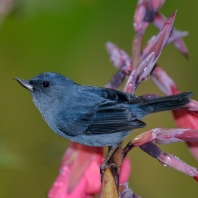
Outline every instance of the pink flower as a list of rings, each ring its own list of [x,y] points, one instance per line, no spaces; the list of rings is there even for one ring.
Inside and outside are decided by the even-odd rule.
[[[48,194],[48,198],[74,198],[78,197],[85,198],[89,198],[93,197],[100,192],[101,184],[100,166],[103,160],[103,148],[99,147],[91,147],[83,145],[76,143],[72,143],[70,147],[67,150],[62,160],[59,173]],[[120,182],[123,183],[127,181],[131,172],[130,161],[127,157],[123,162],[121,169],[120,178]]]
[[[176,16],[176,12],[167,20],[163,15],[158,12],[166,0],[139,0],[137,6],[134,17],[134,22],[135,36],[133,41],[132,50],[133,58],[129,56],[126,52],[112,43],[108,42],[106,46],[111,61],[115,67],[119,69],[107,85],[108,88],[118,89],[126,77],[128,78],[124,91],[129,93],[133,93],[140,83],[148,78],[151,72],[154,80],[161,89],[168,95],[176,94],[179,91],[170,77],[160,68],[155,66],[164,46],[170,43],[174,43],[179,50],[187,57],[188,51],[182,39],[187,33],[172,28]],[[178,127],[186,129],[163,129],[159,128],[148,131],[139,135],[129,142],[122,153],[120,163],[122,162],[121,168],[119,174],[119,183],[121,183],[119,191],[122,198],[131,197],[139,197],[130,190],[127,183],[131,170],[130,160],[126,158],[122,160],[133,147],[138,146],[144,151],[154,158],[158,159],[160,163],[165,164],[192,177],[198,181],[198,170],[190,166],[178,158],[170,154],[164,152],[154,143],[165,144],[175,142],[187,141],[192,153],[198,158],[198,143],[192,142],[198,139],[198,130],[190,130],[198,127],[198,114],[188,111],[187,108],[198,112],[198,102],[194,101],[187,105],[185,109],[173,111],[174,116]],[[103,148],[92,147],[84,146],[73,142],[64,155],[61,165],[59,174],[48,194],[48,198],[77,198],[75,197],[88,198],[95,197],[101,190],[100,197],[104,197],[114,192],[118,195],[118,190],[111,169],[107,168],[103,176],[102,188],[101,183],[100,166],[103,160]],[[159,34],[151,39],[142,51],[142,47],[143,35],[150,22],[160,29]],[[154,97],[159,97],[156,95],[144,95],[143,97],[148,99]],[[114,190],[112,190],[111,186],[114,186]]]
[[[173,80],[168,76],[166,72],[161,69],[160,67],[156,67],[153,72],[152,77],[153,75],[153,79],[160,89],[167,95],[171,95],[176,94],[180,92]],[[187,109],[179,109],[173,111],[173,115],[175,119],[176,124],[178,128],[198,129],[198,115],[196,112],[190,111]],[[186,141],[187,145],[188,145],[189,149],[196,159],[198,160],[198,142],[190,142]],[[196,102],[195,101],[191,101],[192,105]],[[187,106],[191,107],[191,103]]]
[[[187,58],[188,58],[188,50],[182,38],[188,35],[188,32],[186,31],[181,31],[174,28],[172,28],[172,30],[168,39],[166,45],[171,43],[175,44],[174,45],[181,53],[183,55]],[[165,21],[167,20],[165,16],[163,14],[159,13],[157,13],[155,17],[155,21],[154,19],[153,24],[159,29],[161,29],[164,25]]]
[[[198,129],[198,114],[194,112],[184,109],[173,110],[173,116],[174,116],[177,127],[184,128],[194,129]],[[194,157],[198,160],[198,142],[188,142],[187,140],[186,144],[187,144],[190,151]],[[178,90],[173,90],[173,93],[178,92]]]

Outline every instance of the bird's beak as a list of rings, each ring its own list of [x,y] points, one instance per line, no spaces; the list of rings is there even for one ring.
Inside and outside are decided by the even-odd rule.
[[[30,84],[28,83],[30,82],[19,78],[14,78],[14,80],[17,80],[22,86],[31,91],[33,91],[33,86]]]

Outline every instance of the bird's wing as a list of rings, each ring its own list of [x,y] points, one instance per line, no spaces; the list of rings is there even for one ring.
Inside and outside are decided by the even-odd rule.
[[[96,112],[92,122],[84,132],[86,134],[95,134],[110,133],[114,133],[124,131],[129,131],[136,128],[140,128],[145,126],[146,124],[143,122],[137,119],[135,115],[133,114],[129,105],[126,104],[137,104],[144,103],[144,100],[134,95],[123,92],[117,90],[107,89],[101,89],[102,91],[102,95],[105,100],[104,101],[98,108],[97,112]]]
[[[105,88],[104,90],[103,88],[103,97],[110,100],[115,101],[122,102],[120,103],[136,104],[144,103],[145,101],[145,99],[139,97],[132,94],[131,94],[117,90],[109,89]]]
[[[86,87],[85,86],[85,90],[80,92],[78,100],[79,100],[79,107],[69,105],[71,110],[66,112],[64,109],[59,115],[62,119],[58,120],[56,126],[59,130],[68,135],[73,136],[83,134],[93,134],[114,133],[124,131],[129,131],[135,128],[145,127],[145,123],[137,119],[135,115],[131,111],[130,106],[126,103],[133,103],[135,104],[140,103],[141,99],[139,97],[119,91],[104,88]]]
[[[114,103],[110,102],[103,105],[101,105],[96,113],[94,118],[92,122],[84,132],[84,134],[101,134],[105,133],[105,134],[109,133],[113,133],[125,131],[129,131],[136,128],[140,128],[145,126],[145,123],[137,119],[136,117],[131,111],[130,107],[126,105],[119,103]]]

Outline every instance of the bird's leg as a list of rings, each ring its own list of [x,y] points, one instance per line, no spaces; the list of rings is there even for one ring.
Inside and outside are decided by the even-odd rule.
[[[101,164],[100,168],[100,172],[102,176],[102,179],[106,168],[110,168],[114,177],[115,182],[117,187],[119,186],[119,180],[118,169],[116,165],[113,161],[112,156],[117,149],[117,147],[109,147],[109,152],[103,163]]]
[[[103,162],[100,167],[100,173],[103,174],[103,173],[106,168],[114,166],[114,167],[117,166],[113,163],[109,164],[109,161],[115,151],[116,151],[117,147],[109,147],[109,152],[107,156]]]

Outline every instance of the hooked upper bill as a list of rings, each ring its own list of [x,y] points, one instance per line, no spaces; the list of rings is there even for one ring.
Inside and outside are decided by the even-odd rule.
[[[33,87],[29,82],[29,81],[19,78],[14,78],[14,80],[17,80],[22,86],[31,91],[33,91]]]

